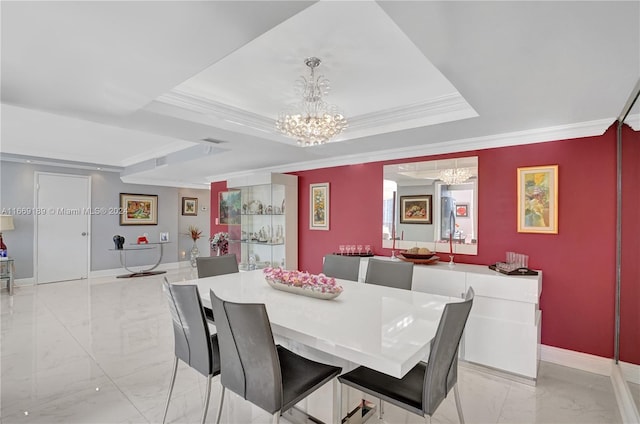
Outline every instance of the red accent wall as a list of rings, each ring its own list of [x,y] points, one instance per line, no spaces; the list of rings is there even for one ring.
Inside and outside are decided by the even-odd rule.
[[[630,127],[624,125],[622,136],[622,245],[621,295],[620,312],[620,360],[640,365],[640,132],[633,131]]]
[[[478,256],[455,255],[458,262],[489,264],[502,260],[507,250],[529,255],[530,267],[543,269],[543,290],[540,306],[543,312],[542,327],[542,344],[611,358],[613,352],[615,269],[616,133],[614,126],[601,136],[415,158],[409,160],[414,161],[477,155],[479,159],[479,211]],[[389,255],[390,251],[381,247],[383,165],[409,161],[404,159],[295,172],[299,179],[299,269],[316,273],[321,271],[322,255],[337,251],[340,244],[370,244],[377,254]],[[559,235],[522,234],[517,232],[516,213],[516,179],[518,167],[559,164]],[[309,230],[309,183],[330,182],[330,231]],[[217,205],[217,191],[212,183],[212,209]],[[217,227],[212,223],[212,232]]]

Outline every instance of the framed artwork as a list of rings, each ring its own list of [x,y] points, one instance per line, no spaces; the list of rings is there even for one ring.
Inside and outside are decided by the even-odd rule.
[[[469,209],[468,211],[469,205],[466,203],[460,203],[456,205],[456,217],[468,217],[469,215]]]
[[[412,196],[400,196],[400,223],[407,224],[432,224],[432,195],[416,195]]]
[[[310,184],[310,230],[329,230],[329,183],[318,183],[314,184]]]
[[[182,216],[197,216],[198,206],[198,198],[186,197],[182,197]]]
[[[158,196],[156,195],[135,194],[127,193],[120,193],[120,209],[123,211],[120,216],[120,225],[158,225]]]
[[[232,190],[234,191],[220,192],[219,195],[219,224],[236,225],[241,224],[241,190]]]
[[[553,164],[548,166],[527,167],[517,168],[517,231],[524,233],[558,234],[558,166]]]
[[[169,233],[167,232],[161,232],[159,236],[159,241],[162,242],[169,242]]]

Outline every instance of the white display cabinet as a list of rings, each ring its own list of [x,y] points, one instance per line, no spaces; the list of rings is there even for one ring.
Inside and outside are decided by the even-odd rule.
[[[298,204],[297,200],[298,192],[297,176],[282,174],[269,173],[229,179],[226,186],[231,190],[240,190],[241,194],[240,219],[240,228],[230,232],[232,239],[231,244],[239,244],[240,260],[239,266],[240,270],[250,270],[264,268],[270,266],[288,269],[297,269],[298,263],[298,219],[297,214]]]

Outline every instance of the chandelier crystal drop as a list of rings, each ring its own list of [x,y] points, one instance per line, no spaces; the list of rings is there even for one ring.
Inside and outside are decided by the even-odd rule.
[[[302,97],[302,102],[293,110],[281,112],[276,122],[276,127],[278,131],[287,136],[296,139],[299,146],[308,146],[324,144],[342,132],[348,125],[346,119],[337,109],[334,105],[327,104],[322,97],[328,94],[330,87],[329,80],[322,75],[315,77],[315,68],[320,65],[321,60],[315,57],[305,59],[305,64],[311,69],[309,78],[301,77],[295,84]]]
[[[461,184],[467,181],[472,175],[468,168],[452,168],[448,169],[445,169],[440,172],[439,179],[443,181],[447,185]]]

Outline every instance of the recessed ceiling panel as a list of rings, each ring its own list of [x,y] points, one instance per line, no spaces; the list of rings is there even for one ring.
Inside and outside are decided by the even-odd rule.
[[[303,62],[306,57],[315,56],[323,60],[316,72],[330,79],[332,89],[325,101],[337,106],[349,120],[357,120],[359,132],[364,127],[378,126],[376,133],[388,132],[392,129],[380,128],[380,122],[392,116],[393,130],[397,130],[399,122],[412,120],[410,127],[429,125],[477,115],[440,71],[421,53],[402,31],[376,3],[371,1],[349,2],[329,2],[319,2],[295,15],[175,88],[173,92],[207,99],[218,106],[222,104],[274,120],[282,109],[301,101],[294,87],[296,79],[303,75],[308,76],[308,69]],[[455,107],[465,110],[464,116],[451,114],[451,99],[455,99]],[[446,102],[446,118],[438,104]],[[343,139],[350,138],[348,129]],[[413,109],[419,110],[417,119]],[[443,117],[434,119],[437,114]]]

